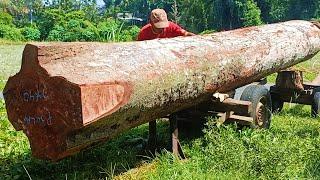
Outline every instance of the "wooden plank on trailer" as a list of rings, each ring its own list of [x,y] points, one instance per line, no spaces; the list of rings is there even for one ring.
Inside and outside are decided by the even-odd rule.
[[[243,101],[230,98],[228,98],[223,101],[224,102],[213,102],[212,108],[213,107],[215,111],[222,112],[232,111],[236,114],[243,115],[249,115],[249,110],[251,106],[251,102],[247,101]]]

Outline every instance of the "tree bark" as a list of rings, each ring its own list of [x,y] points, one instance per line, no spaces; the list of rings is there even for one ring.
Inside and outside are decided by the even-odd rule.
[[[58,160],[73,154],[85,148],[110,139],[123,132],[137,126],[208,100],[213,92],[225,92],[257,80],[270,74],[294,65],[310,58],[320,50],[320,29],[312,23],[305,21],[290,21],[282,23],[241,29],[211,34],[209,35],[124,43],[39,43],[26,45],[23,55],[21,70],[15,76],[11,77],[5,87],[4,94],[9,119],[17,131],[22,129],[29,139],[33,155],[38,158],[53,160]]]

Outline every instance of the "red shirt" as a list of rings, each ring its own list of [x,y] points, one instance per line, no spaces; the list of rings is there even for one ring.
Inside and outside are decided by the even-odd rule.
[[[183,36],[185,32],[185,30],[181,28],[181,27],[174,23],[169,21],[169,26],[166,28],[164,28],[163,32],[159,34],[155,34],[152,29],[152,25],[150,23],[146,25],[141,29],[137,39],[138,41],[149,40],[160,38],[171,38],[179,36]]]

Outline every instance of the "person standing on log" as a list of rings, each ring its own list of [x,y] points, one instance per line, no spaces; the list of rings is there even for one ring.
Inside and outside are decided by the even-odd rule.
[[[138,41],[149,40],[160,38],[171,38],[179,36],[192,36],[196,34],[187,31],[182,28],[178,25],[170,21],[168,21],[166,12],[162,9],[153,9],[150,15],[150,23],[149,23],[142,28],[137,38]]]

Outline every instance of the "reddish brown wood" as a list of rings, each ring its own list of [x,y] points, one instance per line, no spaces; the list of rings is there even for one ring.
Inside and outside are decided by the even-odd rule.
[[[303,79],[302,72],[300,71],[287,70],[285,71],[278,72],[277,78],[276,81],[276,87],[280,89],[290,89],[302,91],[304,90],[303,83]]]
[[[21,69],[19,73],[9,79],[4,90],[4,96],[9,120],[17,130],[23,130],[29,139],[33,155],[38,158],[53,160],[58,160],[73,154],[85,148],[110,139],[123,132],[137,126],[167,115],[209,100],[214,92],[227,92],[235,88],[252,82],[273,73],[299,63],[312,57],[320,50],[320,29],[312,23],[305,21],[290,21],[282,23],[241,29],[211,34],[210,35],[125,43],[46,43],[28,44],[24,50]]]
[[[178,131],[178,122],[177,118],[173,117],[169,118],[170,125],[171,137],[171,141],[172,153],[178,157],[182,159],[185,159],[185,156],[181,145],[179,140]]]
[[[240,115],[249,116],[250,106],[251,106],[251,102],[247,101],[243,101],[230,98],[226,98],[223,102],[212,102],[212,107],[213,107],[215,111],[219,112],[223,112],[232,111],[236,114]]]

